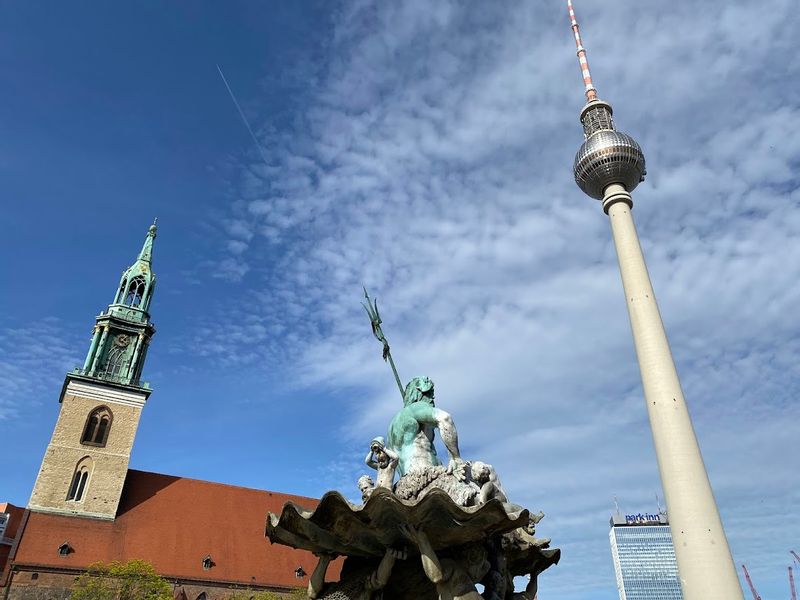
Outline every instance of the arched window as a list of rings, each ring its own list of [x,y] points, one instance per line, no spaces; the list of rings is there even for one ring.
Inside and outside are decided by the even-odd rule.
[[[118,378],[120,377],[125,366],[125,356],[127,348],[114,345],[109,351],[107,357],[104,370],[104,376],[112,378]]]
[[[142,303],[142,301],[146,285],[145,278],[138,276],[131,280],[128,286],[128,290],[125,301],[124,303],[130,306],[137,307]]]
[[[207,600],[207,596],[205,592],[201,592],[197,597],[196,600]]]
[[[150,286],[147,292],[147,296],[143,304],[143,310],[149,310],[150,303],[151,303],[154,292],[155,284],[156,283],[153,279],[150,284]]]
[[[104,447],[106,444],[112,420],[114,416],[108,407],[102,406],[93,410],[88,416],[81,439],[82,444]]]
[[[66,500],[73,502],[80,502],[84,499],[93,464],[91,457],[84,457],[78,464],[75,470],[70,486]]]
[[[117,303],[121,303],[125,297],[127,288],[127,279],[123,279],[120,284],[120,287],[117,293],[115,301]]]

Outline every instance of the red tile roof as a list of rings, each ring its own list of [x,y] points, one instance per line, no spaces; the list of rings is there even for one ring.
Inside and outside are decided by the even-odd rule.
[[[308,578],[296,579],[294,572],[299,565],[310,575],[317,561],[310,553],[270,543],[264,536],[266,512],[279,513],[287,499],[309,508],[316,507],[317,500],[303,497],[133,470],[128,470],[116,521],[111,522],[92,519],[32,512],[14,559],[15,564],[64,569],[82,569],[96,561],[143,559],[153,564],[157,572],[170,579],[233,582],[250,585],[290,587],[307,584]],[[59,556],[57,549],[66,540],[74,551],[66,556]],[[203,559],[210,554],[215,566],[208,570],[203,569]],[[328,577],[338,578],[338,569],[330,568]]]

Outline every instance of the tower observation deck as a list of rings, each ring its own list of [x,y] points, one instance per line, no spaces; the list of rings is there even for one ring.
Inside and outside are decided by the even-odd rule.
[[[633,200],[631,193],[646,176],[644,153],[636,141],[630,136],[616,130],[611,105],[599,99],[591,75],[572,1],[568,0],[568,9],[584,83],[587,102],[579,114],[585,139],[577,153],[574,164],[575,181],[585,194],[602,202],[603,210],[609,217],[623,285],[663,489],[670,515],[672,534],[684,600],[743,600],[742,591],[677,373],[641,248],[632,215]]]

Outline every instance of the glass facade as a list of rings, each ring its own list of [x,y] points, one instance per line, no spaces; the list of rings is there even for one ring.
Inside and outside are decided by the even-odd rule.
[[[617,584],[620,600],[683,600],[680,586],[674,549],[669,524],[616,524],[612,518],[612,527],[609,534]]]

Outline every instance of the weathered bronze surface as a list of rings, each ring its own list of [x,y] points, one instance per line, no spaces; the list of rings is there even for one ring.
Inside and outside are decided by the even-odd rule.
[[[560,549],[549,549],[550,540],[534,538],[535,526],[543,516],[510,502],[492,465],[479,461],[466,461],[461,457],[456,426],[450,414],[435,405],[433,380],[418,376],[402,387],[375,303],[365,293],[367,310],[374,335],[383,345],[383,359],[390,363],[404,402],[391,421],[386,439],[380,436],[372,439],[364,463],[377,472],[376,480],[365,474],[357,480],[363,504],[349,503],[337,490],[326,493],[313,511],[291,502],[285,504],[280,515],[268,514],[265,533],[271,542],[313,552],[320,560],[308,584],[308,598],[337,600],[436,600],[535,600],[539,573],[560,560]],[[329,562],[337,556],[346,556],[339,581],[331,584],[324,581]],[[437,428],[450,457],[446,466],[439,460],[434,443]],[[530,578],[524,591],[514,592],[513,578],[524,574]],[[483,585],[483,593],[477,591],[476,584]]]

